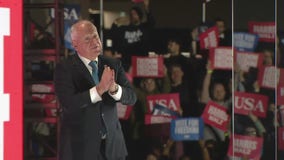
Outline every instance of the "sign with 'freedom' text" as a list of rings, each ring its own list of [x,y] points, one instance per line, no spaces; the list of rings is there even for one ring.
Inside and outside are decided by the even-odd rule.
[[[176,141],[191,140],[198,140],[203,138],[203,130],[204,126],[203,122],[201,118],[183,118],[179,119],[176,119],[171,121],[171,138]]]

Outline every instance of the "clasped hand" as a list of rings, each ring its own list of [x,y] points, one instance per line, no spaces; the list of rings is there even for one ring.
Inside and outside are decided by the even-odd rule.
[[[112,69],[108,66],[105,65],[103,73],[100,81],[98,85],[97,86],[97,93],[98,91],[99,95],[101,95],[106,92],[109,91],[111,92],[115,90],[116,86],[115,78],[115,74],[114,69]]]

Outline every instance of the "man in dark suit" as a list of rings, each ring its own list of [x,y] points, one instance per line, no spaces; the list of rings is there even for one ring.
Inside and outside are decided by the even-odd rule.
[[[78,54],[70,56],[65,60],[57,64],[55,72],[55,90],[62,109],[61,122],[60,156],[60,160],[66,159],[71,160],[124,160],[127,155],[127,152],[120,123],[117,116],[116,101],[126,105],[133,105],[136,101],[136,95],[129,82],[125,77],[125,73],[121,65],[120,61],[102,56],[102,45],[96,27],[90,21],[82,20],[71,26],[71,36],[72,44]]]

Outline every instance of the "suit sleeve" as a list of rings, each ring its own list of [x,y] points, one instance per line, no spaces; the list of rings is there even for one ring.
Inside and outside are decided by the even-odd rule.
[[[123,68],[120,61],[117,64],[116,79],[117,83],[121,86],[122,90],[122,94],[121,97],[120,102],[125,105],[134,105],[136,101],[137,97],[135,92],[127,78],[126,78],[124,69]]]
[[[54,75],[55,93],[58,99],[60,104],[65,112],[74,113],[78,112],[79,111],[83,108],[84,108],[91,103],[90,95],[89,90],[79,92],[76,90],[74,82],[73,82],[71,70],[67,67],[66,63],[61,63],[63,64],[58,63],[56,67]]]

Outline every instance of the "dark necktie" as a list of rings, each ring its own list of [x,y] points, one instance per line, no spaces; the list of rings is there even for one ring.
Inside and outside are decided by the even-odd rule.
[[[99,83],[98,72],[98,68],[96,63],[98,63],[96,61],[92,61],[88,64],[92,67],[92,77],[96,85]]]
[[[96,61],[92,61],[88,64],[92,67],[92,77],[96,85],[99,83],[98,72],[97,62]],[[101,119],[102,123],[102,127],[100,131],[101,137],[103,139],[107,138],[106,137],[107,130],[105,125],[104,118],[104,114],[102,113],[102,109],[100,105]]]

